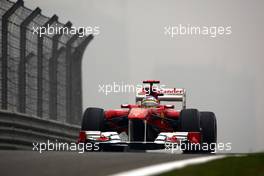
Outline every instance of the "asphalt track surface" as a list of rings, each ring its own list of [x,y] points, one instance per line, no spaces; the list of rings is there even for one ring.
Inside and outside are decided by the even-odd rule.
[[[161,163],[178,160],[193,158],[201,156],[202,155],[180,154],[156,153],[141,153],[131,152],[127,153],[115,152],[88,152],[80,154],[76,152],[47,152],[41,153],[34,151],[5,151],[1,150],[0,153],[0,175],[7,176],[11,175],[22,176],[56,176],[60,175],[67,176],[103,176],[129,170],[151,165]]]

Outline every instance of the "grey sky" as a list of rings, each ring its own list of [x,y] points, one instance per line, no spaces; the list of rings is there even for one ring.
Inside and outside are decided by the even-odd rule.
[[[218,120],[218,142],[232,142],[233,152],[246,152],[264,149],[264,141],[262,135],[264,131],[264,121],[263,117],[264,111],[264,70],[263,49],[264,33],[264,1],[258,0],[248,1],[244,0],[206,1],[189,0],[185,1],[165,0],[147,1],[133,0],[129,1],[119,0],[44,0],[25,0],[25,5],[31,8],[40,7],[44,15],[50,16],[56,13],[59,17],[61,22],[72,21],[75,26],[87,26],[94,25],[99,26],[101,32],[88,47],[83,58],[83,102],[84,108],[88,106],[96,106],[106,108],[118,108],[121,103],[134,102],[134,94],[114,94],[106,96],[98,91],[98,84],[120,82],[138,84],[144,79],[159,79],[162,83],[172,87],[186,87],[188,96],[187,107],[195,107],[201,110],[210,110],[215,112]],[[164,35],[164,25],[188,24],[196,26],[232,26],[232,35],[213,38],[206,36],[177,36],[171,39]]]

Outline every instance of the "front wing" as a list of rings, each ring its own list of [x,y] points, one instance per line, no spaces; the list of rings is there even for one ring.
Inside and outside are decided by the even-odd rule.
[[[201,141],[201,137],[200,132],[161,132],[154,141],[149,141],[145,142],[139,141],[134,141],[132,142],[128,140],[128,135],[124,132],[123,132],[119,134],[116,132],[111,132],[91,131],[82,131],[80,132],[86,135],[81,135],[86,137],[80,141],[86,142],[97,143],[103,146],[103,145],[114,146],[123,146],[123,147],[135,144],[139,144],[153,147],[149,147],[154,149],[157,148],[166,148],[164,147],[169,146],[180,145],[186,143],[200,143]],[[155,147],[152,146],[157,146]]]

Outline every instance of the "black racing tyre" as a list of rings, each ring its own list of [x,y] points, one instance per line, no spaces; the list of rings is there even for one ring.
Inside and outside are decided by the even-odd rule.
[[[196,109],[183,109],[180,113],[180,119],[179,117],[180,127],[180,131],[185,132],[200,132],[200,112]],[[185,148],[182,148],[183,153],[198,153],[200,152],[200,148],[197,148],[201,145],[197,143],[198,147],[186,148],[186,145]],[[189,144],[188,146],[190,146]]]
[[[100,108],[87,108],[84,113],[83,116],[81,127],[81,130],[88,131],[104,131],[104,119],[105,121],[104,114],[104,110]]]
[[[203,145],[206,145],[210,147],[205,147],[206,150],[202,150],[202,152],[209,153],[214,152],[217,140],[217,123],[215,115],[213,112],[200,112],[200,117],[202,132],[202,141]]]
[[[183,109],[180,113],[180,131],[187,132],[200,132],[200,114],[198,110],[196,109]]]

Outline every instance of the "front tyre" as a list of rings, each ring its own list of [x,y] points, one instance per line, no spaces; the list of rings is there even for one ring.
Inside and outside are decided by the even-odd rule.
[[[104,131],[104,110],[100,108],[87,108],[84,113],[83,116],[81,127],[81,130],[86,131]]]
[[[104,123],[105,119],[104,114],[104,110],[100,108],[95,108],[91,107],[93,108],[87,108],[84,113],[83,116],[82,120],[81,129],[83,131],[104,131]],[[95,150],[98,151],[104,150],[103,149],[100,145],[99,150]],[[91,151],[95,151],[93,147],[93,150],[89,150]],[[91,144],[96,145],[96,143],[93,143]]]
[[[180,124],[180,131],[185,132],[200,132],[201,128],[200,123],[200,112],[196,109],[183,109],[180,114],[179,120]],[[190,146],[189,144],[187,148],[185,145],[185,148],[182,148],[183,153],[196,153],[200,152],[199,148],[198,148],[200,144],[198,144],[198,147],[188,147]]]
[[[202,152],[204,153],[208,153],[215,152],[215,148],[217,144],[216,145],[217,139],[217,123],[215,115],[213,112],[200,112],[200,117],[202,132],[202,139],[203,147]]]
[[[187,132],[200,132],[200,114],[198,110],[196,109],[183,109],[180,114],[180,131]]]

